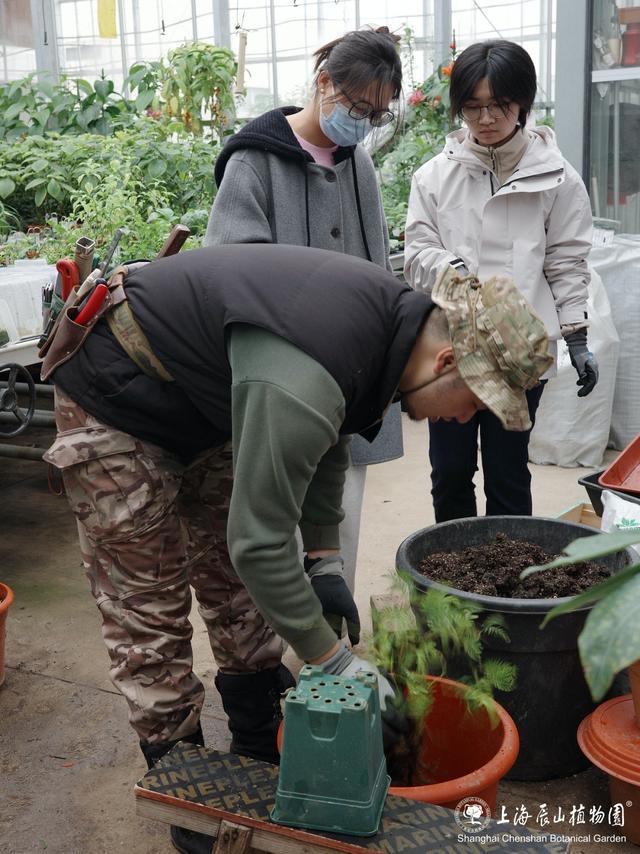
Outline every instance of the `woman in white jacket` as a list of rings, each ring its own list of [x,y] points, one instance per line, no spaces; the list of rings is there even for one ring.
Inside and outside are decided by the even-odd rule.
[[[591,214],[588,196],[579,175],[562,156],[549,127],[525,127],[536,93],[536,72],[528,53],[518,45],[502,39],[473,44],[462,53],[453,66],[450,85],[452,119],[463,119],[467,127],[449,134],[442,152],[417,171],[412,182],[405,236],[405,276],[414,288],[429,291],[443,265],[451,264],[463,275],[473,274],[482,281],[494,275],[509,276],[545,322],[554,354],[558,338],[565,337],[578,375],[579,397],[590,393],[597,381],[597,365],[587,346],[587,291],[589,276],[586,259],[591,243]],[[432,486],[436,522],[477,515],[473,477],[477,469],[478,432],[480,439],[488,515],[530,515],[532,511],[528,454],[529,432],[507,432],[489,411],[482,411],[466,424],[439,421],[429,425]],[[543,384],[527,392],[532,425],[543,388]]]

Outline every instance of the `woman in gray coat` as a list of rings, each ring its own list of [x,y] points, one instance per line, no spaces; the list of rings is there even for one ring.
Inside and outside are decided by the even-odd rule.
[[[274,242],[322,248],[362,257],[388,269],[388,234],[374,168],[370,156],[360,144],[368,133],[396,120],[390,105],[401,96],[402,71],[397,46],[399,39],[384,28],[351,32],[315,51],[314,95],[303,108],[287,107],[272,110],[251,121],[227,142],[214,168],[218,187],[205,238],[205,245],[246,242]],[[351,465],[346,475],[343,504],[345,519],[340,529],[344,578],[353,592],[361,511],[367,465],[402,456],[402,434],[398,405],[387,417],[379,437],[371,445],[357,435],[351,446]],[[326,557],[322,571],[331,574],[340,568],[340,561],[332,555],[308,553],[305,565]]]

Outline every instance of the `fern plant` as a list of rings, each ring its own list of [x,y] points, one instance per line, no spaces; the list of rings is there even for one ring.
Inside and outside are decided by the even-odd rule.
[[[487,635],[509,641],[503,618],[495,613],[482,619],[479,605],[435,589],[422,593],[407,578],[395,584],[412,605],[388,607],[377,613],[369,646],[369,656],[381,670],[391,674],[398,688],[397,712],[407,723],[407,734],[387,751],[387,765],[393,781],[402,785],[420,784],[425,775],[421,748],[424,727],[433,701],[432,683],[426,677],[431,675],[446,676],[450,666],[456,666],[455,678],[467,686],[464,696],[469,712],[485,709],[493,726],[499,721],[493,698],[494,690],[511,691],[516,685],[517,667],[507,662],[495,659],[482,661],[482,638]]]

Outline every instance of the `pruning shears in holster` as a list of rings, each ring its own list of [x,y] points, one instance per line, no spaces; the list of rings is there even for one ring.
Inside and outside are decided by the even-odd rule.
[[[68,295],[51,331],[38,353],[42,359],[41,377],[44,381],[59,367],[75,355],[99,320],[104,317],[114,335],[122,347],[144,373],[163,382],[169,382],[173,379],[155,355],[144,332],[137,322],[128,304],[124,286],[127,275],[134,269],[149,262],[136,262],[131,265],[121,265],[113,271],[108,281],[102,277],[122,233],[118,230],[103,264],[89,275],[79,287],[74,287]],[[164,257],[177,253],[190,233],[185,226],[179,225],[174,228],[157,257]]]

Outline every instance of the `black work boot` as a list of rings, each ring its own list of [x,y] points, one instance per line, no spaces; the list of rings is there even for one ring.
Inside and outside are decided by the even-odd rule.
[[[228,723],[232,736],[230,752],[273,764],[279,764],[280,757],[277,747],[277,734],[282,715],[280,703],[281,696],[287,689],[295,686],[295,680],[289,670],[282,664],[277,667],[243,675],[218,673],[215,679],[215,684],[221,696],[223,707],[228,717]]]
[[[173,825],[169,828],[172,844],[182,854],[211,854],[215,841],[214,837]],[[180,739],[167,742],[151,744],[140,740],[140,746],[150,770],[159,759],[167,753],[180,741],[191,743],[195,745],[204,746],[204,738],[200,724],[198,724],[198,729],[193,733]]]

